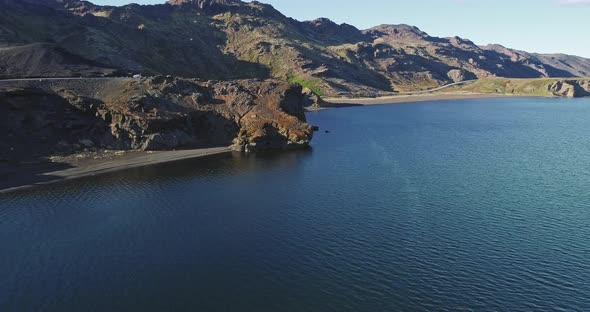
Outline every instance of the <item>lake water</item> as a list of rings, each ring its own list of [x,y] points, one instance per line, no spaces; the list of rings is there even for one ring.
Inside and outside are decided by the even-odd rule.
[[[321,127],[310,150],[245,156],[227,155],[148,167],[41,187],[33,190],[0,195],[0,311],[386,311],[537,310],[590,311],[590,100],[542,99],[519,98],[437,102],[338,109],[307,114],[310,122]]]

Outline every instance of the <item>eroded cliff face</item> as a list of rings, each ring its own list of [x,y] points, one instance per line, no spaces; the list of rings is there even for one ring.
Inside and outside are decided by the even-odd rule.
[[[121,79],[26,82],[0,88],[0,150],[3,158],[13,159],[25,156],[36,156],[73,153],[84,148],[132,150],[168,150],[184,148],[210,146],[231,146],[235,150],[252,151],[262,149],[284,149],[308,146],[313,134],[312,127],[306,123],[303,107],[304,97],[300,87],[277,81],[242,80],[222,82],[205,82],[161,76],[141,80]]]
[[[583,97],[590,96],[590,80],[585,80],[581,79],[579,80],[573,79],[568,80],[562,80],[551,83],[548,87],[548,91],[553,95],[556,96],[572,98]]]

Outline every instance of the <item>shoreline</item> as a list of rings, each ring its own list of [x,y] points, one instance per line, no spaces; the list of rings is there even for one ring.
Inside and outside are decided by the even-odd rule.
[[[512,95],[492,93],[435,93],[431,94],[398,95],[396,95],[371,98],[345,98],[347,97],[337,98],[333,97],[324,99],[325,103],[322,107],[315,109],[310,109],[311,111],[324,109],[361,106],[380,105],[396,104],[413,103],[433,101],[466,100],[475,99],[500,98],[517,97],[520,95]]]
[[[29,189],[39,186],[103,174],[123,170],[165,163],[229,153],[233,150],[229,147],[206,148],[185,150],[144,152],[135,151],[125,152],[121,155],[102,158],[75,160],[76,156],[72,154],[69,161],[59,161],[11,166],[0,166],[0,180],[9,181],[4,183],[0,183],[0,195],[11,192]],[[373,98],[325,98],[324,106],[317,108],[306,108],[310,112],[327,109],[379,105],[390,105],[434,101],[441,101],[498,98],[521,97],[523,96],[491,93],[435,93],[437,94],[401,95],[388,96]]]
[[[215,155],[230,153],[231,149],[228,147],[217,147],[213,148],[207,148],[186,150],[147,152],[129,152],[124,155],[115,157],[112,159],[96,159],[84,161],[76,164],[56,162],[40,163],[32,165],[12,166],[5,168],[0,167],[0,176],[4,179],[8,178],[11,181],[0,186],[0,195],[11,192],[33,188],[39,186],[86,177],[95,176],[107,173],[129,169],[190,159],[200,158]]]

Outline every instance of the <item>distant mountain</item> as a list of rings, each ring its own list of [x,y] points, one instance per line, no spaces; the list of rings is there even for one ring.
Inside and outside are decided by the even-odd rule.
[[[318,93],[329,95],[376,95],[388,92],[426,89],[457,81],[489,77],[530,78],[590,76],[590,59],[560,54],[552,55],[535,54],[509,49],[499,45],[479,46],[466,39],[433,37],[415,27],[404,25],[382,25],[363,31],[346,24],[339,25],[325,18],[302,22],[287,17],[269,5],[257,2],[246,3],[238,0],[172,0],[165,4],[144,6],[133,4],[121,7],[101,6],[78,0],[2,0],[0,4],[0,77],[80,76],[119,75],[123,73],[165,74],[206,79],[263,78],[273,77],[299,83]]]

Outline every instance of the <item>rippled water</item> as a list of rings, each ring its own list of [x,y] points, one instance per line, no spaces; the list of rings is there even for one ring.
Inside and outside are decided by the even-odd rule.
[[[526,99],[494,99],[350,108],[309,113],[310,122],[321,127],[309,151],[261,154],[250,156],[230,155],[150,167],[47,186],[29,191],[0,195],[0,311],[272,311],[537,310],[590,311],[590,100]]]

